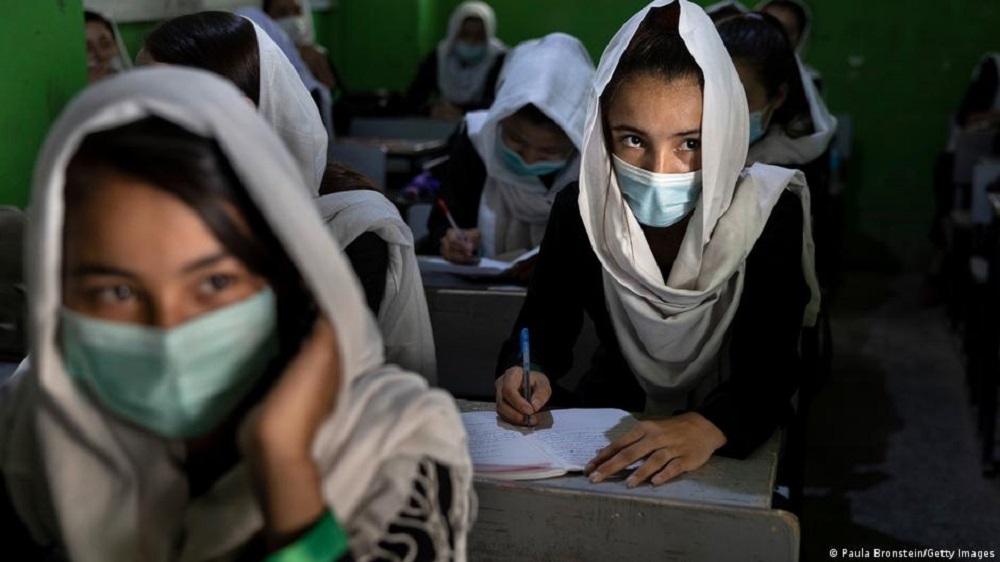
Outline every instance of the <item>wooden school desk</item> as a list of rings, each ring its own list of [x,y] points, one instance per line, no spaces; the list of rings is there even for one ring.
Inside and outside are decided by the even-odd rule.
[[[551,561],[624,560],[686,561],[750,561],[777,562],[798,560],[800,537],[798,520],[793,514],[771,508],[771,496],[777,468],[781,433],[777,433],[746,460],[713,457],[703,468],[657,488],[645,485],[629,490],[621,477],[595,485],[579,474],[543,480],[507,482],[475,477],[474,487],[478,497],[478,514],[468,542],[469,560],[508,561],[539,560]],[[463,412],[495,408],[493,403],[458,401]]]

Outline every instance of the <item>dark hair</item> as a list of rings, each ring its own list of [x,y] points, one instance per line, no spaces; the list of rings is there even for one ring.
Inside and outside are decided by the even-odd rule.
[[[368,177],[352,167],[342,163],[330,161],[327,165],[322,178],[319,191],[320,195],[349,191],[368,190],[383,193],[381,189]]]
[[[252,272],[265,278],[275,293],[278,305],[278,328],[283,360],[291,357],[311,327],[315,312],[314,301],[305,286],[300,274],[258,209],[251,201],[240,180],[216,141],[195,134],[160,118],[150,117],[116,128],[90,134],[82,142],[67,167],[65,191],[65,218],[70,221],[75,209],[79,208],[109,174],[118,173],[140,180],[179,199],[194,211],[223,246]]]
[[[766,8],[775,7],[790,11],[795,18],[800,38],[804,32],[809,22],[809,18],[807,13],[802,5],[792,0],[772,0],[761,7],[759,11],[763,12]],[[781,31],[785,32],[783,26]]]
[[[812,128],[808,105],[794,51],[779,21],[771,15],[760,13],[752,13],[724,20],[717,29],[732,59],[747,64],[763,85],[770,99],[776,96],[783,85],[788,87],[788,95],[783,105],[774,112],[772,122],[781,125],[789,136],[795,138],[811,132]]]
[[[84,15],[85,23],[95,22],[103,24],[110,33],[114,36],[114,29],[112,23],[107,18],[96,12],[89,10],[84,10]]]
[[[178,17],[163,23],[148,34],[144,42],[144,49],[157,62],[200,68],[213,72],[229,79],[258,106],[260,101],[260,56],[256,33],[253,25],[248,19],[226,12],[209,11]]]
[[[649,76],[659,78],[667,82],[684,78],[696,78],[701,86],[704,87],[704,76],[701,69],[687,48],[677,29],[680,15],[679,5],[675,3],[661,8],[651,9],[638,28],[629,45],[621,56],[615,71],[601,96],[602,111],[605,115],[622,84],[627,80],[637,76]]]
[[[562,128],[551,118],[535,105],[530,103],[523,106],[513,114],[522,118],[534,125],[554,128],[562,131]]]
[[[717,24],[729,18],[742,15],[745,12],[733,4],[727,4],[729,5],[722,6],[708,13],[713,22]]]

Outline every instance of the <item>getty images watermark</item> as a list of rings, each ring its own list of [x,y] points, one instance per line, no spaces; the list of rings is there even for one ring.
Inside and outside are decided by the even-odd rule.
[[[889,549],[867,548],[831,548],[829,552],[830,558],[853,559],[887,559],[891,560],[902,559],[920,559],[971,560],[990,560],[996,558],[996,550],[941,549]]]

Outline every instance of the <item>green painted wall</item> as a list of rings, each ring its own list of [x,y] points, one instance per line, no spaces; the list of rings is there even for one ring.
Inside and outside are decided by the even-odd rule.
[[[0,129],[3,135],[0,150],[0,204],[27,205],[35,159],[50,125],[70,98],[86,85],[86,51],[81,0],[34,1],[7,2],[4,17],[0,22],[0,97]]]

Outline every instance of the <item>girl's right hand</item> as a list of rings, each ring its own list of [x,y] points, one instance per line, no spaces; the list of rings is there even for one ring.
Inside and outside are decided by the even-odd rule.
[[[495,381],[496,390],[497,412],[502,419],[515,425],[528,426],[535,426],[538,422],[537,414],[552,396],[552,390],[550,382],[546,375],[537,371],[530,371],[530,381],[532,393],[530,404],[522,394],[523,376],[523,369],[519,366],[509,368],[500,378]]]
[[[454,228],[449,228],[445,236],[441,240],[441,254],[447,260],[454,263],[463,264],[473,264],[478,263],[479,259],[478,250],[481,243],[481,235],[479,229],[467,229],[462,231],[464,235],[465,241],[463,242],[462,238]]]

